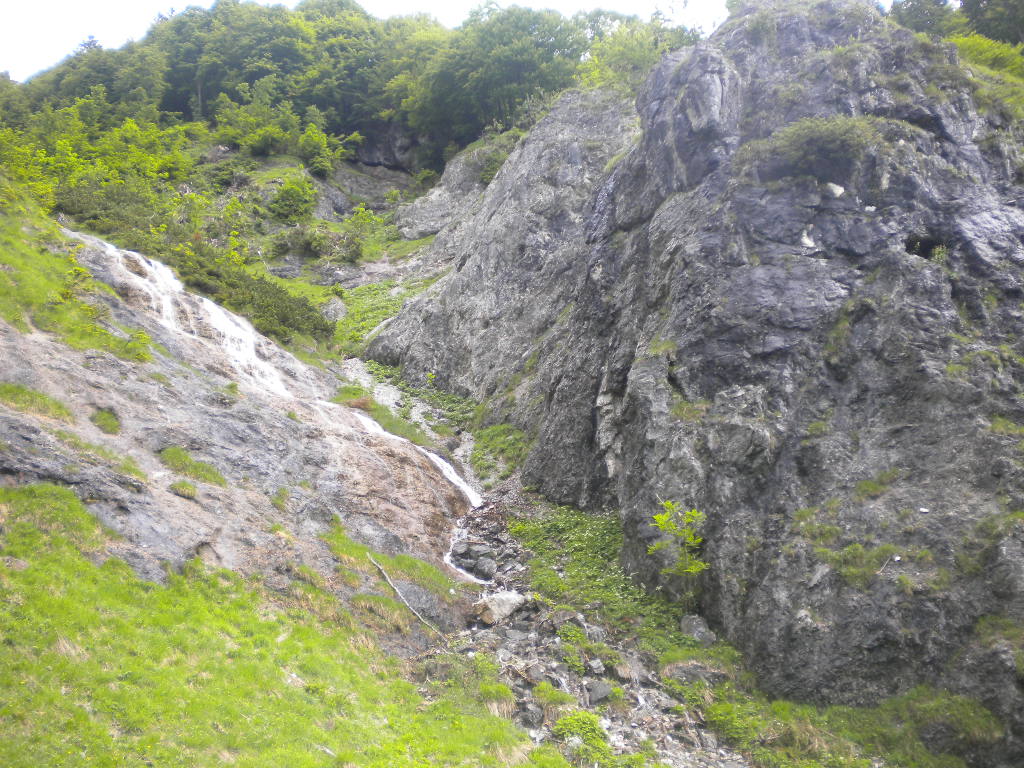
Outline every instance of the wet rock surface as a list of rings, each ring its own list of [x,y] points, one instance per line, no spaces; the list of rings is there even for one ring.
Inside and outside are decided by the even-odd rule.
[[[1024,375],[1020,297],[1024,279],[1024,194],[1014,170],[1022,155],[1021,127],[998,107],[980,109],[975,86],[952,46],[923,40],[882,20],[867,2],[830,0],[803,7],[780,5],[741,13],[703,43],[668,55],[655,69],[635,104],[643,131],[639,140],[630,110],[599,94],[567,94],[517,147],[476,206],[441,229],[434,246],[455,268],[375,337],[370,353],[418,382],[433,372],[440,387],[488,401],[490,422],[512,422],[535,438],[523,478],[556,502],[621,509],[626,527],[625,564],[653,587],[679,589],[647,551],[658,535],[648,522],[666,498],[706,512],[702,611],[712,630],[742,649],[769,693],[823,702],[867,704],[927,682],[974,695],[1004,718],[1013,736],[974,764],[1009,766],[1024,761],[1024,733],[1013,708],[1020,682],[989,651],[970,652],[974,665],[992,664],[970,684],[951,661],[978,645],[975,628],[984,615],[1001,615],[1022,600],[1006,515],[1024,505],[1024,475],[1016,448]],[[835,130],[865,133],[837,155],[824,150]]]
[[[384,432],[360,412],[328,402],[339,384],[336,374],[306,365],[207,301],[175,290],[171,273],[152,262],[88,238],[78,261],[117,293],[106,299],[114,322],[144,330],[159,344],[149,362],[124,361],[106,352],[74,350],[43,333],[23,333],[0,321],[0,358],[8,368],[3,379],[55,397],[70,408],[72,423],[0,407],[0,482],[7,484],[50,482],[70,486],[104,525],[121,535],[107,553],[125,559],[142,578],[160,582],[191,557],[247,575],[260,573],[270,588],[286,594],[304,566],[321,575],[328,590],[344,599],[355,592],[382,589],[367,562],[354,582],[337,577],[339,562],[322,537],[340,522],[349,537],[387,555],[414,555],[447,570],[441,558],[449,545],[453,521],[467,509],[467,501],[421,450]],[[444,630],[457,628],[470,607],[459,598],[447,599],[392,574],[417,609]],[[193,459],[208,463],[224,476],[224,485],[198,481],[168,469],[158,455],[171,446],[184,448]],[[89,420],[99,408],[117,415],[120,433],[108,436]],[[418,633],[395,639],[398,652],[421,651],[432,639]],[[170,485],[186,479],[195,486],[194,498],[176,493]],[[146,477],[136,477],[119,464],[122,458],[132,458]]]

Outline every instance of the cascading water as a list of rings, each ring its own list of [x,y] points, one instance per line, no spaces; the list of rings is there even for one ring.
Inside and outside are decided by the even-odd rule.
[[[124,284],[129,293],[140,293],[150,298],[148,310],[162,326],[172,333],[185,335],[216,350],[227,358],[232,368],[254,388],[273,395],[292,398],[279,369],[259,355],[260,346],[272,344],[259,335],[248,321],[229,312],[210,300],[188,292],[169,267],[135,252],[125,251],[99,238],[65,229],[65,233],[100,250],[107,259],[102,267],[110,272],[116,283]],[[352,411],[312,396],[307,403],[330,419],[329,411],[337,409],[354,417],[365,432],[408,444],[427,457],[448,481],[462,493],[471,509],[484,503],[480,494],[461,478],[452,465],[439,456],[405,439],[387,432],[373,419],[357,411]],[[451,557],[453,545],[467,535],[465,528],[457,524],[448,551],[442,560],[465,579],[481,584],[489,584],[455,565]],[[303,365],[288,356],[296,369]],[[210,339],[209,328],[217,334],[215,339]]]
[[[114,272],[117,280],[150,297],[150,312],[170,332],[187,334],[196,339],[205,338],[199,331],[208,328],[219,334],[218,345],[240,377],[257,388],[282,397],[292,397],[279,370],[258,354],[259,344],[269,343],[261,337],[247,320],[231,313],[208,299],[188,292],[169,267],[135,252],[123,250],[112,244],[95,237],[65,229],[66,234],[102,250],[107,258],[106,267]]]

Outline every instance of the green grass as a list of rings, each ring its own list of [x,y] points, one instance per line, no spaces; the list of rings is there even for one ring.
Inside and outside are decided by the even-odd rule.
[[[390,433],[404,438],[418,445],[425,446],[432,445],[431,441],[423,431],[415,424],[394,413],[390,409],[373,399],[368,389],[357,384],[345,384],[340,387],[333,401],[346,406],[357,408],[365,411],[383,428]]]
[[[526,434],[510,424],[499,424],[474,431],[474,445],[469,461],[475,473],[482,479],[487,479],[495,476],[500,479],[506,479],[521,465],[529,451],[531,442]]]
[[[359,353],[373,330],[385,320],[397,314],[406,300],[420,293],[438,279],[438,277],[410,281],[402,284],[391,281],[368,284],[344,291],[342,298],[348,311],[345,317],[338,321],[334,337],[335,342],[345,354],[355,355]]]
[[[121,424],[117,415],[111,409],[96,409],[90,418],[90,421],[106,434],[114,435],[119,433],[121,429]]]
[[[197,488],[193,483],[186,481],[174,481],[169,487],[170,492],[183,498],[190,499],[195,499],[198,494]]]
[[[615,514],[586,513],[569,507],[542,507],[532,515],[511,519],[508,530],[534,554],[529,563],[531,588],[548,601],[594,614],[616,633],[637,639],[645,649],[660,653],[681,645],[692,645],[692,640],[683,636],[677,629],[682,610],[660,594],[648,593],[634,582],[623,570],[618,560],[623,534],[620,521]]]
[[[430,590],[443,597],[449,596],[451,590],[457,586],[455,582],[437,567],[423,560],[404,554],[391,556],[376,552],[350,538],[340,523],[335,523],[331,530],[324,537],[333,554],[341,561],[341,567],[351,572],[374,575],[378,572],[368,558],[372,555],[387,572],[391,578],[410,581]]]
[[[259,588],[226,571],[210,572],[194,560],[181,574],[169,573],[166,586],[140,581],[123,561],[110,557],[99,567],[85,555],[103,550],[103,532],[70,491],[51,485],[0,489],[0,507],[7,518],[0,544],[4,555],[30,563],[23,571],[0,563],[0,623],[4,628],[4,643],[0,644],[0,688],[5,694],[0,713],[0,764],[13,768],[44,766],[186,766],[230,764],[243,767],[346,765],[361,768],[421,768],[425,766],[504,766],[499,752],[529,743],[507,720],[491,716],[483,703],[455,688],[439,689],[429,702],[398,674],[399,663],[382,655],[362,631],[323,620],[293,602],[277,608]],[[526,766],[564,766],[542,751]]]
[[[178,446],[171,446],[162,450],[159,455],[162,462],[169,468],[181,474],[196,480],[221,486],[226,486],[226,480],[220,472],[211,464],[193,459],[185,449]]]
[[[99,459],[110,465],[120,473],[134,477],[144,482],[147,481],[147,477],[135,460],[131,457],[121,455],[102,446],[87,442],[75,434],[62,430],[58,430],[53,433],[62,442],[76,449],[79,453]]]
[[[15,383],[0,382],[0,402],[18,411],[49,417],[70,423],[74,423],[74,418],[68,407],[59,401],[42,393]]]
[[[290,497],[290,491],[285,487],[281,487],[271,496],[271,504],[280,511],[285,511]]]
[[[972,65],[978,89],[974,97],[981,109],[1002,108],[1015,120],[1024,119],[1024,47],[995,41],[980,35],[972,35],[949,38],[957,47],[961,57]]]
[[[435,238],[435,235],[429,235],[423,238],[412,240],[398,240],[386,244],[384,248],[385,255],[392,261],[399,261],[407,258],[430,245]]]
[[[150,360],[150,339],[143,331],[131,331],[122,335],[104,327],[108,308],[98,300],[98,293],[109,289],[92,279],[88,272],[79,266],[73,255],[78,246],[69,245],[53,223],[48,220],[0,175],[0,197],[13,197],[20,205],[0,206],[0,317],[25,333],[33,327],[54,334],[72,348],[105,350],[127,360]]]
[[[463,397],[441,390],[432,384],[422,387],[417,387],[403,379],[399,368],[382,364],[369,359],[365,364],[368,370],[377,380],[387,382],[399,388],[406,394],[425,402],[442,413],[444,418],[453,425],[465,428],[472,428],[480,414],[480,404],[471,398]]]

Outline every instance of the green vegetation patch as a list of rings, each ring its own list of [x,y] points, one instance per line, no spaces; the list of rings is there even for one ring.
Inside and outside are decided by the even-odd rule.
[[[962,58],[971,64],[975,71],[975,81],[978,87],[975,97],[981,108],[1002,108],[1014,119],[1024,119],[1024,45],[999,42],[977,34],[949,38],[957,47]]]
[[[390,433],[404,438],[418,445],[425,446],[431,445],[431,441],[423,431],[414,423],[394,413],[387,407],[374,400],[369,390],[357,384],[346,384],[341,387],[335,397],[334,402],[366,411],[380,426]]]
[[[340,523],[335,523],[331,530],[323,537],[333,553],[340,561],[343,569],[357,573],[373,575],[377,573],[376,568],[370,561],[370,555],[382,566],[391,578],[410,581],[430,590],[443,597],[450,597],[450,590],[456,587],[456,583],[437,567],[421,559],[402,554],[392,556],[379,553],[349,537]]]
[[[193,483],[186,481],[175,481],[169,485],[170,492],[180,497],[192,500],[197,499],[198,492],[196,487]]]
[[[612,514],[587,513],[568,507],[545,507],[528,516],[510,520],[509,531],[534,553],[530,562],[531,586],[538,594],[554,603],[593,613],[617,632],[637,637],[646,649],[659,653],[678,646],[692,643],[677,630],[681,609],[659,593],[648,593],[629,578],[618,562],[623,534],[619,518]]]
[[[67,406],[52,397],[18,384],[6,382],[0,382],[0,402],[18,411],[40,415],[72,423],[74,418]]]
[[[71,446],[81,453],[104,461],[120,473],[134,477],[144,482],[148,479],[133,457],[121,455],[102,446],[87,442],[75,434],[62,430],[57,430],[53,434],[65,444]]]
[[[25,332],[32,327],[52,333],[73,348],[106,350],[124,359],[144,361],[151,358],[149,337],[143,331],[130,331],[123,334],[112,331],[104,324],[109,320],[107,307],[98,300],[98,293],[107,288],[96,282],[86,270],[79,266],[73,255],[74,248],[68,247],[54,225],[19,191],[12,188],[0,173],[0,198],[17,200],[21,205],[0,206],[0,317]]]
[[[861,159],[871,153],[878,153],[885,145],[886,141],[880,128],[885,122],[871,117],[834,116],[819,118],[806,118],[782,127],[766,139],[748,142],[737,153],[737,167],[757,168],[765,180],[775,180],[789,176],[810,176],[822,183],[829,182],[845,183]]]
[[[748,755],[758,768],[868,768],[875,764],[872,757],[884,757],[886,764],[922,768],[965,768],[962,760],[947,753],[935,754],[922,744],[921,735],[939,728],[950,733],[958,748],[970,749],[994,743],[1001,738],[1001,729],[997,719],[980,704],[970,699],[923,686],[871,708],[839,707],[818,708],[782,700],[771,700],[728,682],[714,688],[699,683],[684,687],[683,696],[688,703],[701,711],[708,724],[732,746]]]
[[[302,608],[275,609],[264,594],[228,571],[209,572],[195,560],[181,574],[169,573],[167,586],[141,581],[120,559],[109,558],[99,567],[82,554],[103,549],[103,531],[70,491],[51,485],[0,489],[0,507],[5,517],[2,554],[30,564],[20,571],[0,561],[0,618],[6,641],[0,645],[0,688],[6,693],[0,715],[0,764],[16,768],[50,765],[186,766],[224,764],[249,767],[346,765],[370,768],[409,768],[476,765],[497,768],[506,764],[501,755],[527,742],[524,734],[461,691],[445,691],[429,702],[397,674],[398,663],[380,653],[366,635],[320,619]],[[530,760],[523,764],[537,768],[562,764]]]
[[[90,417],[90,421],[105,433],[113,435],[119,433],[121,429],[121,425],[120,420],[113,410],[100,408],[96,410]]]
[[[438,277],[410,281],[400,285],[393,281],[387,281],[365,285],[342,291],[342,298],[348,311],[345,317],[338,321],[334,336],[335,341],[343,353],[351,355],[358,354],[369,336],[381,323],[399,312],[406,300],[420,293],[438,279]]]
[[[526,434],[510,424],[499,424],[474,431],[474,445],[469,461],[475,473],[482,479],[495,477],[504,480],[520,467],[529,451],[531,442]]]
[[[188,477],[204,482],[226,487],[227,482],[221,473],[211,464],[193,459],[184,448],[177,446],[171,446],[162,450],[159,454],[162,462],[171,469]]]

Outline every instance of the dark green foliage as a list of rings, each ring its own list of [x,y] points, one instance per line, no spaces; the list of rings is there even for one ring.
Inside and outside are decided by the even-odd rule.
[[[967,32],[967,19],[955,9],[945,0],[893,0],[890,13],[892,19],[903,26],[915,31],[940,36]]]
[[[316,190],[308,180],[299,178],[289,179],[283,184],[270,202],[268,208],[275,217],[283,222],[292,223],[307,217],[312,213],[316,199]]]
[[[875,154],[884,148],[884,139],[873,119],[862,117],[835,116],[822,118],[806,118],[782,127],[766,140],[750,142],[742,147],[737,157],[737,164],[755,166],[762,181],[771,181],[790,176],[812,176],[820,182],[845,183],[861,160],[868,154]]]
[[[1024,0],[961,0],[960,10],[969,20],[972,28],[979,33],[993,39],[1013,44],[1024,42]]]

